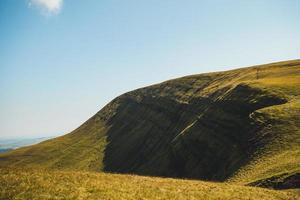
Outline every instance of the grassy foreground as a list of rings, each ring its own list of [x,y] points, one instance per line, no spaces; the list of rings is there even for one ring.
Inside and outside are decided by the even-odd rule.
[[[17,169],[4,168],[0,170],[0,199],[117,199],[115,200],[128,199],[269,199],[299,199],[300,197],[295,191],[277,191],[259,188],[243,186],[239,186],[230,184],[188,180],[183,180],[167,178],[146,177],[130,175],[122,175],[92,172],[39,170]]]

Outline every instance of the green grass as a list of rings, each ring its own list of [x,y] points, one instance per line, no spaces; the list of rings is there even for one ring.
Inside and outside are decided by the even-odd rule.
[[[101,135],[104,131],[101,123],[96,123],[93,121],[89,121],[77,129],[69,134],[34,145],[28,147],[20,148],[2,155],[0,155],[0,166],[11,166],[9,167],[17,166],[42,167],[52,169],[84,170],[91,171],[99,171],[103,170],[102,162],[103,158],[103,153],[106,141],[105,136]]]
[[[203,199],[207,200],[212,199],[245,199],[249,200],[264,199],[268,200],[277,199],[300,199],[296,191],[276,191],[265,189],[228,184],[187,180],[180,180],[165,178],[146,177],[130,175],[123,175],[99,173],[71,171],[67,172],[63,171],[56,171],[11,169],[0,169],[0,199],[101,199],[105,200],[107,199],[114,200],[147,199],[151,200],[158,199],[186,199],[190,200],[197,199]]]

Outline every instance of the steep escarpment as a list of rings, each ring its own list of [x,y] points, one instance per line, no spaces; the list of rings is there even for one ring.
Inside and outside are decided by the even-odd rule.
[[[257,127],[248,115],[256,109],[286,102],[285,99],[265,93],[258,89],[254,89],[244,84],[239,84],[220,95],[214,95],[203,97],[191,97],[185,102],[176,101],[167,97],[158,97],[140,96],[139,100],[130,94],[121,97],[121,102],[116,113],[121,113],[112,117],[108,122],[111,127],[107,133],[107,138],[108,144],[105,151],[104,163],[106,171],[165,176],[185,177],[212,180],[223,180],[238,168],[249,156],[251,152],[260,142],[248,144],[253,138]]]
[[[297,185],[299,171],[300,131],[299,115],[300,61],[296,60],[221,72],[196,75],[171,80],[158,84],[129,92],[116,98],[81,126],[67,135],[28,147],[18,149],[14,151],[0,155],[0,166],[20,166],[78,170],[101,171],[172,177],[180,177],[197,179],[222,181],[226,180],[240,184],[268,185],[263,183],[283,173],[288,177],[288,183],[282,185]]]

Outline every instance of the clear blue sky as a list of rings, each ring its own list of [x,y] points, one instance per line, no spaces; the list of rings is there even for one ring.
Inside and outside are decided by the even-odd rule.
[[[203,72],[223,70],[276,61],[300,58],[300,0],[253,0],[249,1],[213,0],[202,1],[198,0],[59,0],[0,0],[0,138],[9,137],[36,137],[67,133],[77,127],[115,97],[127,91],[176,77]]]

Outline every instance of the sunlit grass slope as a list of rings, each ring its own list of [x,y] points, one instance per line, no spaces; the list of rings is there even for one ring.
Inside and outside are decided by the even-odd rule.
[[[0,169],[0,199],[96,199],[125,200],[147,199],[151,200],[158,199],[186,199],[190,200],[197,199],[244,199],[251,200],[264,199],[268,200],[277,199],[297,199],[299,196],[294,192],[287,192],[270,190],[259,188],[240,186],[236,186],[231,184],[206,182],[201,181],[181,180],[165,178],[144,177],[140,176],[108,174],[103,173],[62,171],[51,171],[11,169]]]
[[[299,188],[300,156],[300,60],[289,61],[245,68],[223,72],[209,73],[179,78],[129,92],[116,98],[81,126],[67,135],[0,155],[0,166],[39,168],[72,170],[101,171],[158,176],[187,178],[230,182],[245,185],[255,185],[282,189],[287,188]]]
[[[289,187],[288,182],[293,180],[297,183],[297,187],[300,188],[300,67],[299,65],[291,70],[287,67],[263,69],[261,70],[261,79],[248,83],[263,90],[267,90],[274,93],[285,97],[289,102],[280,105],[276,105],[256,110],[256,111],[250,114],[257,124],[264,124],[263,128],[257,132],[257,135],[260,140],[266,139],[267,141],[264,146],[257,149],[247,164],[240,168],[229,181],[238,182],[243,184],[257,182],[255,185],[268,186],[269,182],[273,183],[279,187],[281,183],[286,179],[286,187]],[[260,180],[266,180],[266,182],[260,182]],[[286,63],[287,66],[292,63]],[[272,72],[272,76],[268,75]]]

